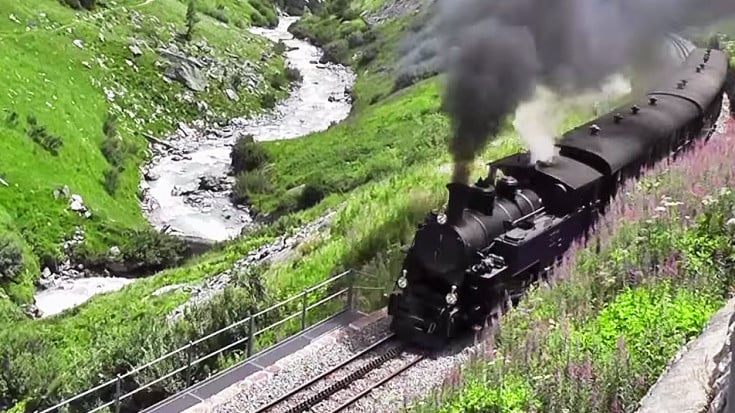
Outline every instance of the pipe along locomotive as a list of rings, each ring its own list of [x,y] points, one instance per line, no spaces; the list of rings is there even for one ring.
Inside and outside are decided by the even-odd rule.
[[[445,214],[430,213],[419,227],[406,256],[401,273],[389,298],[388,313],[392,317],[390,328],[402,341],[430,349],[439,349],[458,337],[485,328],[492,317],[498,316],[514,293],[515,302],[524,288],[547,274],[559,261],[572,242],[587,235],[624,180],[640,176],[642,169],[670,156],[675,156],[698,139],[710,139],[720,113],[728,67],[728,58],[721,50],[697,48],[692,51],[681,66],[656,87],[629,106],[621,107],[565,134],[555,145],[558,152],[552,162],[531,164],[530,153],[517,153],[489,164],[489,174],[472,185],[454,182],[448,184],[449,199]],[[496,177],[498,169],[504,176]]]

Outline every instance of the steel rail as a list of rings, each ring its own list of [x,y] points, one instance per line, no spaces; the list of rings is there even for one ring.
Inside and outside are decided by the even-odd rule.
[[[328,376],[332,375],[366,355],[373,351],[377,348],[391,341],[395,338],[395,334],[390,334],[367,347],[343,362],[329,370],[319,375],[313,379],[291,390],[277,399],[262,407],[255,411],[255,413],[261,413],[269,410],[286,401],[296,394],[308,388],[321,381]]]

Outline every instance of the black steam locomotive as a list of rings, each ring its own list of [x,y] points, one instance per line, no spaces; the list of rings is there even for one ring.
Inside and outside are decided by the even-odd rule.
[[[634,105],[619,108],[567,133],[557,143],[558,155],[551,164],[532,164],[528,153],[515,154],[489,164],[489,175],[471,186],[459,183],[448,183],[449,199],[445,214],[431,213],[419,227],[389,301],[388,312],[392,317],[391,330],[402,340],[424,347],[439,348],[463,333],[481,330],[502,302],[507,302],[509,293],[518,291],[552,269],[573,241],[587,234],[625,179],[640,176],[642,168],[678,153],[700,138],[709,139],[720,113],[728,66],[728,57],[720,50],[694,49],[679,69]],[[504,175],[496,180],[498,169]]]

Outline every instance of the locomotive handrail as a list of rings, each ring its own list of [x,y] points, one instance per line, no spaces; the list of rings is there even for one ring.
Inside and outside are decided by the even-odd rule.
[[[122,401],[161,382],[178,374],[186,372],[186,388],[196,383],[192,378],[192,368],[204,361],[235,347],[247,343],[246,358],[236,364],[241,364],[255,356],[253,345],[255,338],[300,316],[301,320],[301,332],[307,328],[307,314],[312,310],[345,295],[345,305],[312,325],[354,308],[355,300],[355,270],[347,270],[303,290],[303,291],[265,309],[208,334],[142,365],[136,367],[123,374],[119,374],[114,378],[71,397],[41,411],[37,410],[33,413],[44,413],[59,412],[65,407],[64,411],[68,411],[70,404],[114,385],[114,398],[102,403],[86,413],[95,413],[109,407],[114,407],[114,412],[119,413]],[[160,377],[123,394],[122,384],[123,380],[184,352],[186,353],[186,362]],[[207,354],[195,358],[194,349],[197,345],[221,334],[241,326],[247,323],[247,334],[234,341]],[[264,327],[256,329],[256,320],[272,311],[283,308],[297,300],[301,298],[300,309]],[[315,303],[309,304],[310,295],[344,278],[348,280],[348,285],[335,292],[319,298]],[[259,352],[265,351],[291,337],[291,336],[276,341]],[[212,371],[210,377],[222,371]]]
[[[511,227],[516,227],[519,223],[524,221],[545,211],[546,207],[542,207],[540,208],[535,210],[511,222]]]

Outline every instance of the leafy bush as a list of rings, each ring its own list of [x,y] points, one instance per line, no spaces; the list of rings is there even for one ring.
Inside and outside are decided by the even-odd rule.
[[[104,140],[101,147],[101,152],[113,167],[123,170],[127,154],[127,149],[122,140],[118,137],[112,137]]]
[[[110,113],[106,118],[103,124],[102,130],[106,137],[111,138],[117,136],[117,116]]]
[[[108,169],[104,173],[104,187],[107,193],[111,195],[115,194],[117,190],[119,182],[119,176],[120,172],[117,168],[113,167]]]
[[[349,48],[354,48],[359,47],[366,43],[362,33],[360,32],[353,32],[348,35],[347,39]]]
[[[281,40],[279,40],[274,46],[274,53],[279,54],[277,55],[282,55],[286,52],[287,48],[286,44]]]
[[[377,49],[372,46],[366,49],[359,52],[357,58],[356,62],[359,68],[367,65],[374,61],[378,54]]]
[[[61,4],[66,5],[74,9],[79,10],[85,9],[88,10],[93,10],[97,4],[97,0],[59,0]]]
[[[187,41],[191,41],[192,39],[196,24],[200,21],[199,17],[196,10],[196,0],[189,0],[187,7],[186,16],[186,31],[183,38]]]
[[[232,200],[237,203],[245,203],[249,201],[251,194],[261,194],[271,190],[272,186],[266,173],[261,169],[257,169],[250,172],[245,172],[241,173],[236,177],[236,181],[232,191]]]
[[[304,79],[301,73],[298,69],[294,67],[289,66],[286,68],[285,75],[289,82],[300,82]]]
[[[13,281],[22,270],[24,265],[23,253],[21,247],[15,239],[6,234],[0,234],[0,281]]]
[[[270,77],[269,82],[272,87],[277,90],[283,90],[288,84],[288,80],[285,73],[276,72],[278,73],[273,73]]]
[[[139,271],[153,272],[162,270],[179,264],[183,260],[186,247],[184,241],[175,236],[149,229],[131,231],[127,233],[125,239],[127,242],[120,246],[122,262],[131,263]]]
[[[208,10],[204,13],[215,19],[228,25],[230,22],[227,12],[222,4],[218,4],[216,8],[212,10]]]
[[[276,103],[276,98],[273,93],[266,93],[261,96],[261,104],[262,108],[267,109],[271,109],[275,107]]]
[[[231,159],[231,166],[234,173],[239,174],[242,172],[249,172],[261,167],[265,164],[270,161],[270,155],[264,147],[255,141],[252,135],[246,135],[238,138],[231,151],[230,157]]]
[[[17,127],[19,123],[19,116],[17,112],[8,110],[6,108],[5,122],[8,127],[13,128]]]
[[[322,60],[337,63],[345,62],[349,56],[349,45],[346,39],[338,39],[327,44],[324,48],[324,55]]]
[[[32,140],[38,144],[45,150],[54,156],[58,156],[59,150],[63,145],[62,139],[49,133],[44,126],[38,124],[37,120],[33,115],[29,115],[27,118],[28,127],[27,134]]]
[[[298,199],[298,203],[297,205],[299,209],[306,209],[311,207],[315,205],[321,201],[325,197],[327,192],[323,185],[319,184],[312,184],[310,183],[305,186]]]

